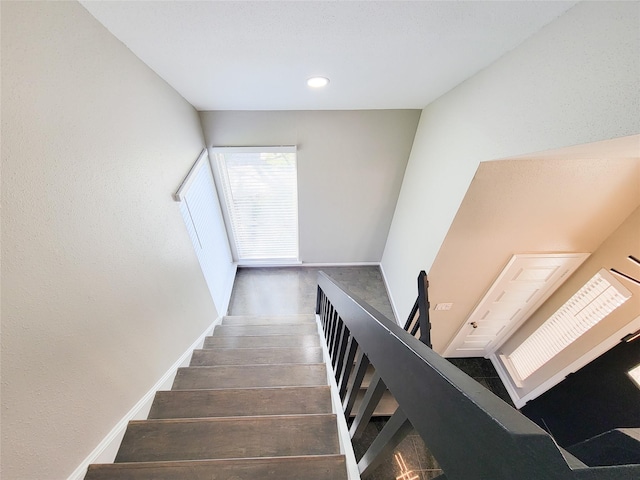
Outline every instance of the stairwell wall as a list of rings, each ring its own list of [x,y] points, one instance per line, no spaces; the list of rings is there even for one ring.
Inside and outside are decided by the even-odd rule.
[[[421,110],[342,110],[338,111],[209,111],[200,113],[208,146],[248,146],[297,145],[299,236],[299,260],[306,264],[331,264],[378,263],[381,258],[410,150]]]
[[[66,479],[103,438],[218,316],[172,194],[205,145],[197,111],[75,2],[1,2],[2,65],[2,433],[2,479]]]
[[[420,270],[429,271],[480,162],[513,157],[520,155],[636,134],[640,131],[640,20],[637,2],[582,2],[490,66],[426,107],[422,112],[381,263],[398,320],[405,322],[416,296],[416,278]]]

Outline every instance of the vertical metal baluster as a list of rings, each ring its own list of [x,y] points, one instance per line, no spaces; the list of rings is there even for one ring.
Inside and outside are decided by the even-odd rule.
[[[362,350],[358,349],[356,360],[356,365],[354,368],[354,382],[349,387],[345,398],[343,404],[346,419],[348,420],[349,418],[359,390],[369,365],[368,357],[364,354]]]
[[[357,438],[363,433],[374,411],[387,388],[377,372],[375,372],[372,378],[369,386],[366,391],[358,412],[350,428],[350,434],[352,439]]]

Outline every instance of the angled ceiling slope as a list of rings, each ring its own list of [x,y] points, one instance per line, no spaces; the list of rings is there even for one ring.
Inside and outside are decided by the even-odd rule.
[[[198,110],[320,110],[421,108],[487,66],[572,7],[578,1],[477,2],[315,1],[311,2],[157,1],[125,2],[82,0],[82,4],[90,13]],[[307,88],[306,78],[323,74],[331,79],[329,86],[320,92]]]

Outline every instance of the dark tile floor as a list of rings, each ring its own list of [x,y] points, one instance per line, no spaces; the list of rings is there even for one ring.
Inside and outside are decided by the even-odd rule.
[[[461,370],[474,379],[514,408],[515,407],[505,387],[498,375],[491,361],[487,359],[479,357],[471,358],[448,358],[447,360],[456,366]]]
[[[430,480],[434,479],[443,473],[432,454],[428,450],[420,436],[413,430],[394,450],[389,459],[378,466],[368,479],[375,480]],[[387,418],[378,417],[371,420],[361,437],[353,442],[354,450],[357,461],[361,458],[375,438],[385,425]]]

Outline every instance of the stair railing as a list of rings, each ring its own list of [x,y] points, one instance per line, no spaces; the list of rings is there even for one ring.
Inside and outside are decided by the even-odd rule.
[[[400,405],[357,464],[361,475],[365,479],[383,461],[390,459],[391,452],[414,427],[445,473],[437,480],[614,480],[640,478],[640,465],[629,465],[591,468],[560,449],[546,432],[402,328],[346,289],[341,284],[320,272],[318,282],[316,313],[320,316],[346,418],[349,419],[366,370],[371,363],[376,370],[350,428],[352,440],[362,434],[385,390],[389,390]]]
[[[431,348],[431,326],[429,314],[428,285],[427,275],[425,271],[421,271],[417,278],[418,288],[418,296],[403,329],[411,333],[410,334],[417,337],[423,343]]]

